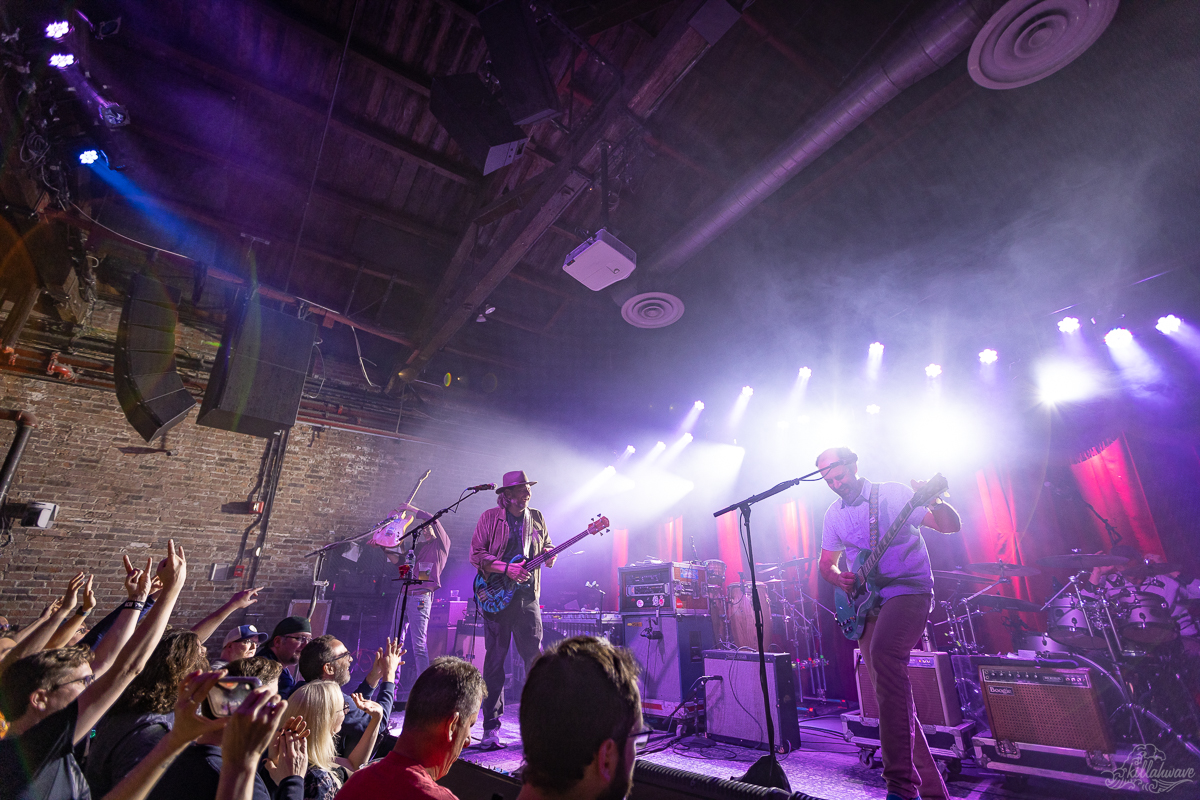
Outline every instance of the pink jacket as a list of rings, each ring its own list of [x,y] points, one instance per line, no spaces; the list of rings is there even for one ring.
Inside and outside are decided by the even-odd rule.
[[[497,506],[487,510],[481,515],[473,535],[471,544],[470,563],[482,574],[490,574],[484,572],[484,565],[498,559],[504,552],[509,536],[509,530],[503,509]],[[527,536],[533,534],[535,538],[530,548],[531,558],[553,547],[542,513],[530,507],[527,512],[528,520],[524,530]],[[533,572],[533,583],[535,602],[540,596],[540,569]]]

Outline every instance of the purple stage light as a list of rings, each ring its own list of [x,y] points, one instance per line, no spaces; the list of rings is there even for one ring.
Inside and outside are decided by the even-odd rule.
[[[636,452],[636,448],[632,445],[628,445],[625,450],[625,454],[630,455],[634,454]]]
[[[93,148],[80,153],[79,158],[80,163],[84,165],[89,165],[96,162],[99,158],[99,152]]]
[[[942,373],[942,369],[940,365],[934,364],[930,364],[925,369],[925,373],[927,377],[934,378],[940,376]]]
[[[1133,340],[1133,336],[1131,332],[1123,328],[1114,328],[1107,333],[1104,338],[1105,343],[1111,348],[1122,347],[1131,344]]]
[[[808,367],[801,367],[799,370],[798,377],[806,380],[812,377],[812,369]]]
[[[49,59],[49,65],[56,68],[63,69],[72,65],[75,63],[75,57],[71,54],[52,54]]]
[[[702,411],[705,407],[704,402],[698,400],[694,402],[693,408],[698,411]]]
[[[1058,329],[1063,333],[1073,333],[1078,331],[1080,327],[1079,319],[1067,316],[1058,322]]]
[[[1166,335],[1173,334],[1179,332],[1182,326],[1182,320],[1174,315],[1168,315],[1158,319],[1156,326],[1157,330]]]
[[[879,342],[875,342],[869,345],[869,356],[873,358],[879,358],[882,356],[884,349],[884,345]]]
[[[979,354],[979,359],[981,363],[987,365],[994,364],[998,358],[998,352],[991,348],[983,350]]]
[[[870,404],[866,406],[866,413],[872,415],[876,415],[880,413],[881,409],[879,405],[875,404]]]
[[[48,24],[45,30],[46,37],[51,39],[58,40],[63,38],[70,33],[71,27],[68,21],[57,21]]]
[[[741,391],[741,395],[747,397],[752,396],[754,392],[753,388],[749,386],[744,386]]]

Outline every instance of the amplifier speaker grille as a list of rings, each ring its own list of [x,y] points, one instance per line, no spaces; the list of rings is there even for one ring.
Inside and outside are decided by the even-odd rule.
[[[1111,730],[1101,705],[1090,670],[1086,668],[1068,669],[1061,668],[1015,669],[980,667],[980,683],[993,739],[1107,753],[1115,752]]]
[[[912,651],[908,669],[918,719],[924,724],[951,727],[962,723],[961,708],[955,687],[953,673],[949,654],[941,652]],[[855,650],[855,658],[861,715],[876,720],[879,715],[879,705],[867,668],[861,657],[861,651]]]

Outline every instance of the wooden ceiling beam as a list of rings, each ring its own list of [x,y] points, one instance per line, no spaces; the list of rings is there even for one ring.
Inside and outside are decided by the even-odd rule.
[[[234,92],[254,95],[285,107],[323,126],[328,108],[304,102],[208,62],[158,40],[131,32],[112,38],[113,42],[161,63]],[[477,190],[483,179],[470,168],[452,161],[445,155],[372,124],[335,113],[331,123],[332,128],[375,147],[386,150],[406,160],[410,159],[446,178]]]
[[[642,118],[650,115],[660,100],[695,63],[707,49],[707,43],[687,24],[703,0],[684,0],[660,33],[635,59],[621,89],[608,99],[596,120],[569,139],[569,152],[558,162],[546,170],[546,175],[525,206],[482,259],[472,279],[458,282],[458,289],[432,308],[433,324],[422,328],[419,348],[410,355],[404,371],[405,379],[414,379],[472,316],[476,308],[483,302],[590,181],[583,179],[576,167],[616,125],[618,134],[631,123],[626,117],[629,109]],[[466,234],[474,241],[473,222]]]
[[[380,206],[338,191],[319,182],[313,192],[314,197],[350,210],[364,217],[376,220],[423,239],[443,250],[447,249],[455,243],[456,238],[453,232],[431,226],[421,221],[400,213],[383,210]],[[130,129],[131,133],[158,142],[178,151],[188,153],[230,170],[261,181],[279,184],[303,196],[308,190],[308,186],[296,179],[279,173],[264,172],[245,160],[222,155],[183,140],[171,134],[141,123]]]

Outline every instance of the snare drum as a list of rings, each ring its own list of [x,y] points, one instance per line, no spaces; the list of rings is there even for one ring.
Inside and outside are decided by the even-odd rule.
[[[1084,649],[1100,649],[1107,645],[1103,629],[1094,620],[1089,630],[1088,609],[1080,605],[1078,597],[1068,594],[1057,598],[1050,603],[1047,609],[1048,636],[1055,641],[1073,648]]]
[[[1122,638],[1140,644],[1152,645],[1165,644],[1178,638],[1180,630],[1178,622],[1172,618],[1167,601],[1161,594],[1149,590],[1155,587],[1145,586],[1143,591],[1127,592],[1120,597],[1121,609],[1120,634]]]

